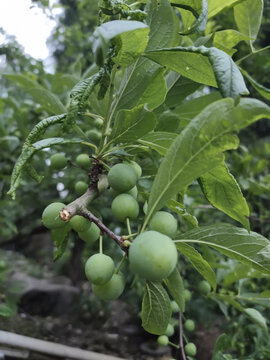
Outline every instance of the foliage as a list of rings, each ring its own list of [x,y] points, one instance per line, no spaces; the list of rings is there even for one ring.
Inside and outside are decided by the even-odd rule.
[[[99,9],[99,24],[91,39],[87,30],[78,42],[85,28],[92,29],[93,22],[86,17],[80,26],[71,18],[72,28],[80,27],[59,61],[59,69],[63,70],[78,52],[84,55],[86,65],[90,65],[92,58],[89,54],[91,45],[96,63],[83,75],[73,67],[73,72],[39,76],[6,72],[4,79],[20,86],[28,95],[32,106],[39,104],[40,122],[29,121],[34,128],[17,141],[17,148],[23,146],[11,176],[10,196],[21,198],[20,188],[27,188],[27,175],[42,183],[35,187],[39,193],[60,181],[67,191],[58,193],[67,206],[58,214],[62,220],[69,221],[71,216],[80,215],[95,223],[101,230],[99,252],[103,251],[103,235],[117,242],[124,256],[115,270],[116,275],[126,260],[135,235],[146,231],[153,216],[161,209],[167,211],[177,218],[179,225],[174,242],[179,254],[178,264],[166,278],[159,281],[145,281],[143,294],[138,291],[137,298],[142,298],[142,325],[146,331],[156,335],[164,335],[172,316],[171,299],[176,302],[180,310],[200,319],[207,315],[208,307],[215,311],[217,306],[227,319],[237,315],[242,329],[234,336],[234,325],[228,324],[228,335],[219,336],[212,359],[267,359],[266,337],[267,322],[265,314],[269,308],[269,292],[262,292],[259,285],[249,293],[245,287],[255,276],[269,283],[270,266],[269,225],[264,223],[265,217],[269,219],[269,212],[266,208],[269,195],[267,168],[269,161],[269,143],[264,138],[249,151],[239,142],[239,131],[249,136],[245,129],[259,120],[270,118],[270,107],[262,100],[269,101],[269,89],[261,85],[245,63],[267,52],[266,48],[256,50],[256,40],[262,19],[263,0],[214,1],[156,0],[133,4],[104,0]],[[142,167],[142,175],[135,183],[139,193],[137,199],[128,195],[140,208],[140,213],[126,219],[126,225],[114,218],[111,211],[112,198],[107,189],[107,175],[115,163],[135,161]],[[47,166],[44,171],[36,159],[47,160],[55,150],[67,155],[67,165],[62,172],[51,173]],[[65,253],[71,228],[68,224],[62,232],[52,230],[52,240],[56,246],[55,259]],[[124,282],[120,273],[119,291],[111,293],[111,285],[93,286],[94,291],[100,299],[113,299],[123,292]],[[198,295],[198,299],[185,303],[184,289],[189,287],[196,293],[203,277],[214,290]],[[89,187],[81,197],[74,200],[73,179],[88,181]],[[75,164],[76,158],[82,151],[90,156],[88,169]],[[71,3],[74,13],[85,11],[86,1]],[[227,28],[228,18],[221,16],[228,11],[234,13],[234,28]],[[255,339],[249,344],[240,345],[247,334]],[[264,100],[249,97],[245,78],[249,81],[250,92]],[[113,179],[114,184],[126,179],[123,172]],[[183,355],[183,332],[180,320],[180,347]],[[259,217],[261,227],[253,225],[252,219]],[[133,276],[128,268],[124,266],[126,279]],[[112,255],[118,257],[119,249],[113,248]],[[99,135],[94,139],[90,135],[89,129]],[[55,196],[46,196],[46,200],[55,201]],[[141,283],[136,275],[132,284]],[[211,305],[200,306],[211,299]],[[121,229],[121,236],[116,232],[116,228]],[[243,287],[244,278],[250,279]],[[125,192],[120,185],[118,191]]]

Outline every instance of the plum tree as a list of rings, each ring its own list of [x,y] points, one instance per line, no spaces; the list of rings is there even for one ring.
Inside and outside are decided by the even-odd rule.
[[[210,293],[211,289],[211,286],[208,281],[204,280],[202,280],[199,284],[198,288],[200,293],[204,295],[208,295],[206,294]]]
[[[149,223],[149,229],[152,230],[159,232],[168,236],[171,238],[174,238],[177,228],[177,221],[172,214],[169,213],[164,211],[157,211],[152,218]]]
[[[133,272],[143,278],[153,281],[159,281],[169,276],[175,267],[177,260],[177,250],[172,240],[167,236],[155,231],[146,231],[135,238],[130,247],[129,252],[129,257],[130,267]]]
[[[85,265],[85,272],[87,279],[91,282],[96,285],[102,285],[108,282],[112,277],[115,269],[114,264],[112,258],[106,255],[100,253],[92,256],[88,259]]]
[[[56,170],[60,170],[64,168],[66,166],[67,162],[67,158],[61,153],[56,153],[50,157],[50,165],[51,169]]]
[[[66,205],[63,203],[58,202],[54,202],[47,206],[44,210],[42,214],[42,221],[45,227],[49,229],[53,229],[60,228],[66,225],[66,223],[59,218],[59,213]]]
[[[162,335],[158,337],[157,341],[159,345],[163,346],[167,346],[169,342],[168,336],[164,335]]]
[[[184,324],[184,326],[186,330],[192,332],[190,331],[194,331],[195,327],[195,324],[193,320],[189,319],[187,319]]]
[[[79,196],[85,193],[88,187],[88,184],[86,182],[82,181],[77,181],[75,184],[75,190],[76,192]]]
[[[83,240],[86,242],[90,243],[95,241],[99,238],[100,234],[100,230],[98,226],[96,224],[92,223],[90,223],[90,227],[86,230],[82,232],[78,232],[78,236]]]
[[[94,293],[97,298],[108,301],[113,300],[117,298],[121,295],[123,291],[125,286],[125,283],[124,276],[120,273],[116,274],[114,274],[110,280],[104,284],[102,285],[93,285],[92,288]]]
[[[190,356],[195,356],[197,352],[197,349],[195,344],[191,342],[189,343],[187,343],[184,348],[187,355]]]
[[[82,153],[77,156],[75,161],[77,165],[83,168],[88,169],[90,167],[91,163],[91,161],[88,154]]]
[[[85,218],[81,216],[77,215],[75,215],[75,216],[71,218],[70,223],[71,226],[73,230],[74,230],[77,232],[82,232],[87,231],[91,224],[91,222]]]
[[[139,206],[137,202],[134,198],[134,197],[128,194],[120,194],[113,200],[112,205],[112,212],[115,218],[120,221],[122,222],[126,220],[126,218],[133,219],[134,219],[138,216],[139,210]]]
[[[108,174],[108,181],[110,186],[114,189],[121,193],[127,192],[128,191],[132,189],[136,184],[137,180],[137,176],[135,170],[130,166],[126,164],[120,163],[115,165],[110,169],[110,170]]]

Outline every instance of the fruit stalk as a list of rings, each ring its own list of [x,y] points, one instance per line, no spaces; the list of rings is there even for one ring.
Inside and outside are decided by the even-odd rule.
[[[179,311],[179,344],[182,360],[187,360],[186,358],[183,342],[183,332],[182,317],[182,313],[183,312]]]

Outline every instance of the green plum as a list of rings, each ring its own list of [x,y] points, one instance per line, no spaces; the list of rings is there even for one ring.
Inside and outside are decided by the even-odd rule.
[[[88,188],[88,184],[86,182],[82,181],[77,181],[75,184],[75,189],[76,193],[80,196],[84,194]]]
[[[142,169],[139,164],[134,161],[130,161],[125,163],[127,164],[134,169],[135,172],[137,176],[137,180],[138,179],[141,177],[142,173]]]
[[[197,349],[195,344],[191,342],[189,343],[187,343],[184,348],[185,350],[186,355],[191,356],[195,356],[197,352]]]
[[[137,177],[136,173],[132,167],[126,164],[120,163],[115,165],[110,169],[110,170],[108,174],[108,181],[110,186],[117,191],[121,193],[122,193],[126,192],[130,190],[135,186],[137,181]]]
[[[169,342],[168,336],[164,335],[162,335],[158,337],[157,341],[159,345],[163,346],[167,346]]]
[[[63,204],[65,203],[55,202],[47,206],[44,210],[42,216],[42,221],[45,227],[49,229],[54,229],[63,227],[67,224],[62,220],[61,220],[59,216],[59,212],[67,205]]]
[[[152,230],[157,231],[170,237],[170,238],[174,238],[177,228],[177,221],[172,214],[169,213],[164,211],[157,211],[152,218],[149,223],[149,229]]]
[[[90,168],[91,162],[91,161],[88,154],[82,153],[84,154],[81,154],[77,156],[75,161],[77,165],[83,168],[88,169]]]
[[[184,324],[184,327],[186,330],[192,332],[190,331],[194,331],[195,327],[195,324],[193,320],[189,319],[187,319]]]
[[[76,215],[72,217],[70,221],[70,224],[73,230],[74,230],[77,232],[82,232],[87,231],[91,224],[91,222],[87,219],[81,216],[77,215]]]
[[[208,281],[204,280],[202,280],[199,284],[198,288],[200,293],[204,295],[205,295],[209,294],[211,290],[211,286]]]
[[[106,283],[103,285],[93,285],[92,288],[94,293],[97,298],[108,301],[116,299],[121,295],[123,291],[125,286],[125,283],[124,276],[120,273],[116,274],[114,274],[110,280]]]
[[[139,206],[136,200],[131,195],[127,194],[120,194],[113,200],[112,205],[112,212],[115,218],[120,221],[123,222],[128,218],[130,219],[134,219],[138,216],[139,212]]]
[[[134,199],[138,199],[137,198],[138,193],[137,186],[134,186],[132,189],[127,192],[126,193],[134,197]],[[110,188],[110,193],[113,199],[114,198],[117,196],[121,194],[121,193],[112,188]]]
[[[100,230],[98,226],[96,224],[92,223],[91,223],[89,228],[86,230],[82,232],[78,232],[78,236],[83,240],[88,243],[94,242],[95,241],[99,238],[100,234]]]
[[[66,165],[67,163],[67,159],[64,155],[60,153],[56,153],[50,157],[50,165],[51,169],[55,170],[59,170],[63,169]]]
[[[85,265],[85,273],[88,280],[92,283],[96,285],[102,285],[108,282],[112,277],[114,273],[115,267],[112,258],[106,255],[102,254],[99,253],[92,256],[88,259]]]
[[[130,267],[133,272],[141,277],[151,281],[160,281],[165,278],[168,277],[175,267],[177,260],[177,251],[174,242],[167,236],[155,231],[147,231],[136,237],[129,249],[129,259]]]

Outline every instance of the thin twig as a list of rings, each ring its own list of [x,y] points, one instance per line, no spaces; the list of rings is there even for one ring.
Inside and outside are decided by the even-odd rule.
[[[180,310],[179,315],[179,344],[182,360],[187,360],[186,357],[183,344],[183,335],[182,318],[182,314]]]

